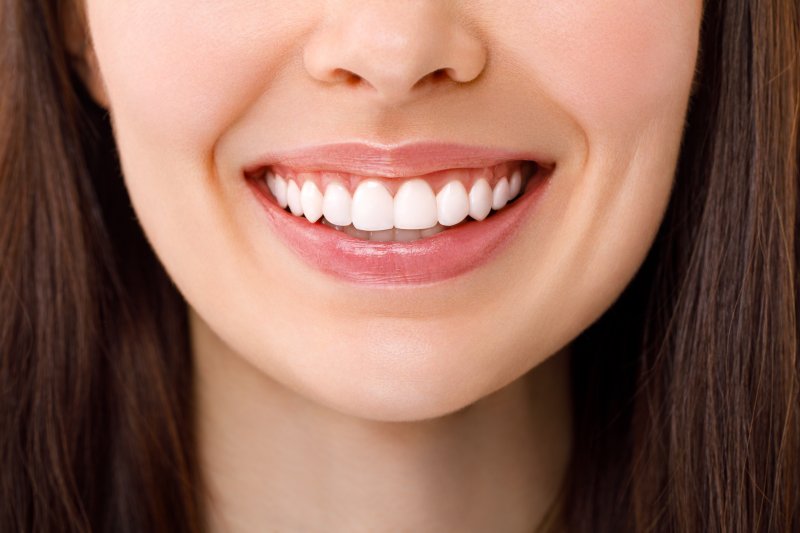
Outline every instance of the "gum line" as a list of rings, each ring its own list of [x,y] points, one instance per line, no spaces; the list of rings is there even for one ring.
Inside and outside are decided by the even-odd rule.
[[[306,180],[314,182],[320,190],[324,191],[328,184],[332,182],[342,183],[353,194],[360,183],[367,179],[379,180],[389,191],[393,197],[401,185],[406,181],[416,178],[424,179],[437,194],[448,182],[455,180],[461,181],[468,191],[475,182],[482,178],[493,188],[502,177],[510,177],[516,169],[520,169],[523,179],[529,177],[537,172],[538,168],[537,163],[530,161],[508,161],[490,167],[459,169],[449,169],[418,176],[412,176],[401,178],[385,178],[377,176],[365,176],[347,173],[324,171],[297,171],[291,168],[280,165],[272,165],[263,171],[264,176],[269,172],[294,181],[301,189]]]

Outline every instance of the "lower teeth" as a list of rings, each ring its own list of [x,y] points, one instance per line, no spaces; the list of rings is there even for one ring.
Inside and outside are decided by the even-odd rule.
[[[352,237],[372,241],[389,241],[406,242],[421,239],[435,235],[447,229],[459,226],[465,223],[474,222],[469,217],[454,226],[445,226],[438,224],[430,228],[419,230],[415,230],[395,228],[377,231],[366,231],[355,228],[352,224],[345,226],[336,225],[331,223],[323,216],[318,220],[322,224],[344,233]],[[513,199],[509,201],[507,205],[509,205],[522,196],[523,192]],[[494,215],[496,211],[492,210],[489,214],[487,218]]]
[[[420,230],[414,230],[394,228],[380,231],[366,231],[357,229],[351,224],[347,226],[340,226],[332,224],[323,217],[319,220],[323,224],[343,232],[348,235],[360,239],[374,241],[393,241],[406,242],[432,236],[443,231],[448,228],[440,224],[433,227]]]

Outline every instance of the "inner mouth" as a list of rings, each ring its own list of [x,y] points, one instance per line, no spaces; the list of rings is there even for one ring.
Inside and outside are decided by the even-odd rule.
[[[403,178],[386,178],[325,171],[300,171],[277,164],[263,167],[247,176],[281,207],[311,223],[319,223],[358,239],[377,241],[398,241],[405,242],[430,237],[450,228],[470,223],[479,223],[512,204],[529,189],[528,185],[550,171],[533,161],[518,160],[500,163],[489,167],[449,169],[418,176]]]

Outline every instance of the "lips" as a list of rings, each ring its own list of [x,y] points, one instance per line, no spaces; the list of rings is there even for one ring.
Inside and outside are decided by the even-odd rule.
[[[538,151],[518,151],[480,146],[432,142],[420,142],[387,147],[366,143],[338,143],[298,148],[284,151],[266,152],[244,168],[245,174],[251,174],[271,165],[281,164],[298,170],[323,170],[378,177],[399,178],[423,175],[447,169],[488,167],[502,162],[523,160],[534,161],[542,168],[552,168],[556,165],[552,155]]]
[[[458,276],[478,267],[494,257],[510,242],[545,188],[556,164],[543,156],[459,145],[420,143],[385,150],[372,145],[346,143],[268,154],[243,170],[250,188],[265,209],[266,219],[282,241],[311,266],[340,280],[359,284],[402,285],[438,282]]]

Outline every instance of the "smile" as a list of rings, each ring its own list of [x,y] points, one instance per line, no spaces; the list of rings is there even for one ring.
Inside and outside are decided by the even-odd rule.
[[[431,236],[468,219],[482,221],[493,211],[502,209],[519,195],[528,181],[539,170],[534,162],[515,161],[477,169],[453,169],[405,179],[389,179],[328,172],[297,172],[292,169],[278,166],[265,169],[260,178],[278,204],[296,216],[306,218],[311,224],[318,221],[356,238],[375,241],[410,241]]]
[[[387,285],[429,283],[455,277],[481,265],[502,249],[516,232],[553,172],[554,165],[531,159],[500,159],[504,154],[458,145],[410,145],[385,157],[373,147],[366,147],[359,157],[353,157],[354,147],[350,144],[329,146],[311,153],[328,157],[327,161],[309,159],[308,153],[285,155],[269,162],[252,165],[245,173],[248,184],[266,211],[273,228],[286,244],[305,260],[324,272],[349,282]]]

